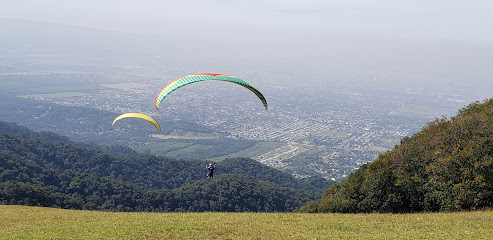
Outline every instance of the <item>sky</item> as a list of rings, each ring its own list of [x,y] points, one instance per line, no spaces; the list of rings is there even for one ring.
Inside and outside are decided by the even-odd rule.
[[[136,33],[171,40],[174,48],[179,48],[183,55],[194,55],[209,59],[233,59],[242,63],[290,69],[297,67],[314,71],[349,74],[353,73],[379,75],[389,73],[398,73],[421,76],[426,75],[437,75],[460,83],[473,82],[483,88],[493,87],[493,18],[493,1],[487,0],[464,1],[460,0],[251,0],[247,1],[213,0],[206,1],[196,0],[164,1],[156,0],[17,0],[1,2],[0,14],[1,18],[39,21],[129,33]]]
[[[327,33],[333,32],[358,35],[383,36],[416,39],[474,43],[490,43],[493,39],[493,2],[485,0],[462,1],[454,0],[325,0],[259,0],[239,1],[217,0],[204,1],[198,0],[167,1],[151,0],[76,0],[72,1],[56,0],[17,0],[15,1],[3,1],[0,16],[13,19],[37,20],[103,29],[164,35],[171,33],[177,34],[191,32],[208,35],[212,35],[217,31],[225,31],[242,32],[255,34],[260,29],[273,29]]]

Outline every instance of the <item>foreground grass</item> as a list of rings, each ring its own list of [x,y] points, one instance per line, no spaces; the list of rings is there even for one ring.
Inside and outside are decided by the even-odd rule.
[[[464,212],[460,213],[397,214],[309,214],[287,213],[125,213],[67,210],[48,208],[0,205],[0,239],[186,239],[493,239],[493,211]]]

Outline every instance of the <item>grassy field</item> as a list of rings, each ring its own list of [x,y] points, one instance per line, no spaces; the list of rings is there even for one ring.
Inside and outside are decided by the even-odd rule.
[[[123,213],[69,210],[47,208],[1,205],[0,210],[0,239],[493,239],[493,211],[464,212],[458,213],[403,214],[309,214],[287,213]]]
[[[147,150],[151,151],[151,154],[163,154],[166,152],[173,151],[185,148],[190,146],[194,144],[191,143],[181,142],[168,141],[166,142],[160,142],[136,147],[137,152],[144,152]]]
[[[330,138],[343,139],[348,137],[348,134],[343,132],[339,132],[330,130],[325,130],[318,133],[316,133],[316,135],[321,136],[325,136]]]
[[[69,97],[73,97],[89,95],[87,93],[73,92],[62,92],[60,93],[41,94],[26,95],[22,95],[17,97],[25,97],[42,98],[52,98]]]
[[[181,142],[181,140],[194,139],[207,139],[206,137],[198,138],[186,138],[188,137],[178,138],[177,138],[164,141],[141,146],[136,147],[137,152],[144,152],[149,151],[153,154],[163,155],[163,156],[175,158],[187,158],[188,153],[193,153],[194,151],[207,150],[213,148],[213,145],[203,144],[196,144],[188,142]],[[270,151],[274,150],[279,147],[283,146],[283,143],[275,142],[258,142],[254,146],[235,152],[231,152],[221,156],[215,157],[211,157],[206,160],[210,161],[219,162],[226,158],[243,157],[255,157]]]
[[[253,146],[234,153],[218,157],[210,158],[207,160],[217,162],[224,160],[226,158],[245,157],[254,158],[266,153],[274,150],[279,147],[280,147],[284,144],[283,143],[277,142],[261,142],[257,143]]]
[[[404,114],[422,115],[427,116],[436,116],[437,114],[446,116],[449,115],[453,115],[455,114],[457,110],[455,107],[441,106],[429,106],[412,104],[408,104],[408,105],[402,107],[396,110],[397,113]]]
[[[175,158],[186,158],[189,154],[190,153],[194,153],[195,151],[208,150],[212,149],[215,147],[211,145],[199,144],[194,144],[183,148],[167,152],[167,153],[163,155],[168,157]]]

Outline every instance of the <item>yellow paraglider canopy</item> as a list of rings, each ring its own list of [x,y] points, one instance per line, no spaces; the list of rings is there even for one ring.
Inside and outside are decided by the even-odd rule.
[[[115,119],[112,124],[113,125],[119,120],[125,118],[131,117],[144,119],[152,124],[158,129],[158,130],[160,134],[161,130],[160,126],[156,120],[149,116],[145,114],[139,113],[126,113],[121,115],[116,118]]]

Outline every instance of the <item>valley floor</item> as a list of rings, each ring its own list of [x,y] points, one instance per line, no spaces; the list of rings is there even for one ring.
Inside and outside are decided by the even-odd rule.
[[[131,213],[66,210],[50,208],[0,205],[0,239],[385,239],[493,239],[493,211],[484,211],[449,213],[386,214],[317,214],[295,213]]]

